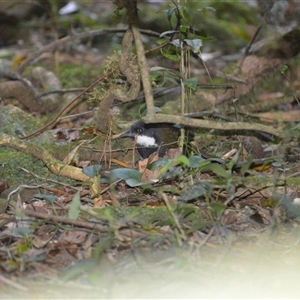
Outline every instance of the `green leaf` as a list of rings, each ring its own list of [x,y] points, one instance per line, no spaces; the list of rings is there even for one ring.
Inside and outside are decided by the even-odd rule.
[[[175,159],[175,164],[181,164],[185,166],[189,167],[190,165],[189,159],[184,155],[181,155]]]
[[[176,7],[174,7],[170,8],[167,12],[167,17],[169,22],[171,22],[171,19],[173,14],[176,9]]]
[[[191,49],[193,52],[194,53],[199,53],[200,49],[203,45],[202,40],[200,39],[184,39],[184,40],[187,44],[187,45],[191,47]]]
[[[165,167],[164,166],[160,172],[159,177],[161,179],[169,179],[179,177],[184,175],[185,174],[185,170],[181,167],[177,166],[178,167],[175,167],[171,165],[169,168]]]
[[[226,179],[230,177],[232,175],[229,172],[224,169],[221,165],[212,163],[208,165],[203,168],[203,170],[211,171],[217,175],[223,178],[227,178]]]
[[[153,182],[141,182],[135,179],[128,179],[125,181],[128,186],[133,187],[137,187],[142,186],[144,188],[148,188],[150,189],[152,185]]]
[[[183,219],[189,216],[189,215],[197,213],[197,212],[195,207],[184,204],[185,205],[179,204],[176,208],[175,212],[183,218]]]
[[[179,39],[175,39],[171,41],[170,44],[174,45],[175,47],[180,48],[181,44]]]
[[[242,164],[242,166],[240,172],[243,177],[245,174],[249,169],[253,161],[253,155],[250,155],[249,158],[247,158],[246,162]]]
[[[150,78],[151,82],[155,82],[157,79],[161,77],[161,74],[155,73],[154,75],[153,72],[150,76]]]
[[[208,191],[207,190],[205,186],[198,184],[199,185],[194,185],[188,188],[181,196],[181,201],[187,201],[195,199],[202,196],[206,195]]]
[[[102,168],[102,166],[100,165],[91,165],[93,166],[89,166],[82,169],[82,172],[89,177],[92,178],[99,175]]]
[[[232,171],[239,157],[240,152],[238,151],[237,151],[232,158],[227,164],[227,166],[228,170]]]
[[[115,181],[119,179],[134,179],[139,182],[141,181],[141,173],[136,170],[127,168],[119,168],[110,171],[110,179],[113,181]]]
[[[216,216],[220,216],[222,212],[223,212],[226,207],[225,205],[219,202],[215,203],[211,203],[210,206],[211,207],[213,211]]]
[[[184,25],[181,25],[180,28],[180,32],[182,33],[186,33],[187,32],[189,27]]]
[[[125,181],[128,186],[133,187],[138,186],[142,184],[141,182],[135,179],[131,178],[129,179],[128,179]]]
[[[35,194],[34,197],[40,199],[47,200],[48,202],[53,203],[57,200],[57,196],[51,195],[39,194]]]
[[[161,45],[169,41],[169,38],[162,38],[164,39],[160,39],[156,40],[156,43],[159,45]]]
[[[171,54],[164,52],[162,52],[163,56],[168,59],[172,61],[176,61],[176,62],[180,61],[180,56],[176,54]]]
[[[72,200],[70,206],[68,213],[68,217],[73,220],[77,220],[79,216],[80,212],[80,203],[81,205],[80,198],[80,191],[77,191]]]
[[[169,158],[164,158],[160,159],[156,161],[155,161],[148,166],[148,169],[153,171],[160,167],[163,167],[167,165],[170,166],[172,164],[172,160]]]
[[[280,68],[280,73],[283,75],[288,71],[290,67],[288,67],[290,66],[286,64]]]
[[[183,82],[185,86],[193,90],[194,91],[196,91],[197,87],[199,82],[197,78],[190,78],[183,81]]]
[[[193,168],[198,168],[200,163],[204,162],[205,161],[206,161],[203,157],[199,156],[191,156],[189,159],[190,167]]]
[[[179,32],[175,30],[168,30],[170,31],[166,31],[160,34],[159,38],[161,38],[167,35],[177,33]]]
[[[183,19],[186,23],[190,23],[190,21],[191,19],[189,14],[186,8],[186,6],[181,6],[180,9],[181,15]]]

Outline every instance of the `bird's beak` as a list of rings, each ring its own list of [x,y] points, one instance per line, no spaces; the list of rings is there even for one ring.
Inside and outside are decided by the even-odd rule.
[[[123,138],[135,138],[135,134],[130,130],[124,132],[114,135],[113,135],[112,139]]]

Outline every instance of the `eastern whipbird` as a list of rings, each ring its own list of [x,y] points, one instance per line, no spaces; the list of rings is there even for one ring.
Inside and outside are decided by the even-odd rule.
[[[158,123],[146,124],[142,119],[133,124],[129,130],[118,137],[123,138],[127,137],[135,140],[137,149],[141,157],[144,159],[150,156],[154,152],[158,151],[159,157],[163,157],[168,149],[178,147],[178,140],[180,136],[180,128],[179,126],[167,123]]]

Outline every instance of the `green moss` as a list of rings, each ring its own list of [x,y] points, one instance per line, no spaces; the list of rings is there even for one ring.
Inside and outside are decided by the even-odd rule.
[[[91,84],[101,77],[101,75],[103,72],[103,67],[99,66],[100,67],[94,66],[85,66],[73,64],[70,64],[66,65],[60,65],[59,68],[59,74],[62,85],[64,88],[85,87],[89,86]]]

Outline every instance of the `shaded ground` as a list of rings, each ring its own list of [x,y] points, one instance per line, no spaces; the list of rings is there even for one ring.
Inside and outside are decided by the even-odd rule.
[[[226,131],[208,128],[195,131],[192,154],[178,157],[178,148],[162,159],[154,157],[139,162],[132,141],[112,139],[112,135],[121,131],[144,110],[142,93],[135,101],[125,104],[115,101],[110,116],[112,125],[106,134],[95,133],[95,111],[105,90],[105,84],[85,94],[66,111],[68,115],[58,120],[42,134],[27,141],[20,138],[37,130],[50,120],[81,91],[73,90],[65,94],[61,92],[44,99],[44,91],[87,87],[111,69],[103,71],[104,65],[115,64],[112,60],[104,61],[112,52],[120,50],[125,29],[113,35],[98,34],[90,47],[88,36],[72,43],[62,44],[63,50],[52,45],[54,33],[47,22],[38,28],[39,16],[33,24],[31,35],[33,45],[21,47],[14,44],[7,46],[14,58],[3,59],[4,66],[0,92],[3,103],[1,110],[0,160],[1,164],[0,279],[0,298],[109,298],[278,297],[294,297],[298,295],[297,286],[299,228],[299,168],[298,121],[299,51],[297,27],[258,52],[247,56],[239,74],[217,77],[218,71],[226,72],[237,64],[237,59],[227,53],[234,53],[249,41],[261,18],[249,17],[249,5],[235,7],[243,16],[240,26],[242,31],[234,35],[238,27],[231,27],[230,34],[237,40],[223,48],[219,39],[207,44],[204,52],[220,52],[206,64],[216,84],[206,91],[209,77],[199,60],[191,59],[191,71],[205,86],[195,92],[187,104],[189,112],[198,113],[202,119],[216,121],[224,127],[233,122],[257,124],[263,123],[281,134],[260,134],[250,135],[248,131]],[[157,104],[164,113],[177,113],[180,101],[179,81],[168,72],[153,78],[157,85],[165,83],[166,90],[156,86],[153,94],[162,93]],[[158,59],[164,68],[177,69],[179,63],[153,54],[149,58],[149,64],[156,67]],[[93,9],[113,10],[107,3],[99,6],[85,4],[82,16],[89,16]],[[161,32],[144,36],[146,49],[157,47],[155,41]],[[209,18],[203,21],[210,35],[221,29]],[[17,66],[20,78],[5,72],[11,69],[4,64]],[[297,15],[298,7],[291,4],[286,14]],[[145,18],[144,28],[154,30],[154,25]],[[219,23],[226,24],[226,16],[217,15]],[[63,18],[57,33],[64,35]],[[32,88],[24,83],[23,76],[32,82]],[[39,42],[48,47],[39,53]],[[251,10],[253,17],[258,10],[257,6]],[[35,64],[36,56],[43,68]],[[26,53],[24,57],[19,55],[19,49]],[[118,85],[125,80],[120,76]]]

